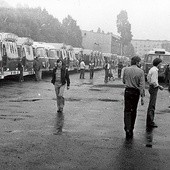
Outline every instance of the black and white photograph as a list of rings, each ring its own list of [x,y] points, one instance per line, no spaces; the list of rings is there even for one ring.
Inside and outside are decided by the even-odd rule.
[[[0,170],[170,170],[170,63],[170,0],[164,0],[45,0],[0,0]]]

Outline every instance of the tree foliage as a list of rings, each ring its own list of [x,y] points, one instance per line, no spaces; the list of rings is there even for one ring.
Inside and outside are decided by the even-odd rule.
[[[73,19],[69,16],[67,25],[66,22],[60,23],[58,19],[49,14],[46,10],[47,9],[41,9],[40,7],[36,8],[32,8],[26,7],[27,8],[20,7],[22,8],[0,8],[0,31],[3,32],[10,32],[15,34],[19,36],[20,37],[29,37],[33,39],[34,41],[47,42],[65,43],[71,45],[75,47],[81,47],[82,45],[82,40],[81,31],[79,27]]]
[[[132,43],[128,43],[130,44],[124,46],[124,53],[127,57],[131,58],[135,55],[135,51],[133,46]]]
[[[162,43],[161,47],[167,51],[170,52],[170,43],[169,42],[165,42],[163,43]]]
[[[131,41],[133,36],[131,32],[131,25],[128,20],[128,15],[126,11],[124,10],[122,10],[117,16],[117,30],[121,37],[122,49],[124,49],[124,46],[129,46],[129,45]]]
[[[67,35],[64,38],[64,42],[66,42],[66,44],[72,44],[72,46],[79,47],[81,47],[82,41],[82,36],[81,31],[75,20],[69,15],[67,17],[63,19],[62,23],[62,27],[65,35]]]

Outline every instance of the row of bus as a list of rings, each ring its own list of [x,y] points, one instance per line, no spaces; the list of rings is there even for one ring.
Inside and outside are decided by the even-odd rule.
[[[12,33],[0,33],[0,79],[2,79],[7,76],[13,75],[17,75],[21,72],[18,69],[18,64],[20,60],[21,60],[24,67],[23,74],[26,75],[30,75],[34,74],[33,67],[33,62],[34,60],[37,55],[41,64],[41,70],[44,71],[48,71],[52,70],[55,66],[57,61],[57,59],[61,58],[66,62],[66,66],[67,66],[69,70],[77,70],[80,62],[83,58],[84,60],[88,70],[88,65],[91,60],[95,63],[95,67],[101,67],[102,69],[103,64],[103,60],[102,53],[97,51],[88,50],[88,49],[77,48],[73,48],[73,47],[69,45],[65,45],[64,43],[54,43],[36,42],[31,39],[27,37],[19,37],[16,35]]]
[[[129,60],[125,57],[119,56],[109,53],[103,53],[95,51],[88,49],[78,48],[74,48],[70,45],[67,45],[63,43],[54,43],[36,42],[31,39],[27,37],[19,37],[12,33],[6,33],[2,32],[0,35],[0,79],[6,78],[4,77],[8,76],[21,74],[18,68],[18,64],[20,60],[21,60],[24,67],[23,72],[23,76],[34,74],[33,64],[35,57],[38,57],[41,64],[41,68],[42,72],[45,71],[51,71],[55,66],[58,58],[60,58],[64,60],[69,70],[78,70],[79,68],[80,61],[83,59],[86,65],[86,69],[88,69],[89,63],[91,61],[93,61],[95,65],[95,68],[102,68],[106,60],[110,62],[114,61],[115,66],[121,59],[124,63]]]

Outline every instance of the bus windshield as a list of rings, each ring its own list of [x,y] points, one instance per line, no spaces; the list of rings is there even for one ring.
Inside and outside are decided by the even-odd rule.
[[[31,46],[27,45],[25,45],[24,49],[26,58],[28,59],[26,60],[33,60],[34,58],[33,54],[33,50]]]
[[[161,58],[164,63],[170,63],[170,55],[148,55],[147,59],[146,57],[146,62],[152,63],[154,59],[159,57],[160,58]]]
[[[49,52],[49,57],[52,58],[57,58],[58,59],[59,58],[57,54],[57,51],[54,49],[50,49]]]
[[[5,45],[7,56],[12,59],[19,58],[17,48],[17,46],[15,42],[5,42]]]
[[[40,55],[40,57],[47,57],[45,49],[43,47],[39,47],[36,49],[37,55]]]

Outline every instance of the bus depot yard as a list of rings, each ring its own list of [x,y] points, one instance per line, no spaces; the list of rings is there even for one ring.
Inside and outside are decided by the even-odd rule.
[[[50,82],[52,77],[46,74],[40,82],[35,82],[32,76],[26,78],[24,82],[20,83],[8,79],[1,80],[0,107],[0,169],[17,170],[33,169],[46,170],[52,169],[75,170],[99,169],[103,170],[108,169],[151,169],[170,170],[170,130],[169,126],[170,116],[170,111],[169,107],[170,103],[169,93],[166,87],[164,91],[159,91],[157,103],[155,120],[159,127],[147,134],[145,127],[146,113],[149,100],[149,95],[146,83],[146,94],[143,107],[139,102],[137,120],[135,125],[134,138],[130,143],[125,140],[125,135],[123,127],[123,110],[124,106],[123,102],[124,86],[121,79],[117,79],[117,73],[115,73],[116,80],[109,81],[106,85],[104,82],[104,70],[95,71],[93,79],[89,79],[89,72],[85,72],[85,79],[79,79],[79,73],[70,74],[71,84],[70,89],[65,91],[64,128],[62,135],[53,135],[57,119],[56,114],[57,109],[56,104],[54,87]]]

